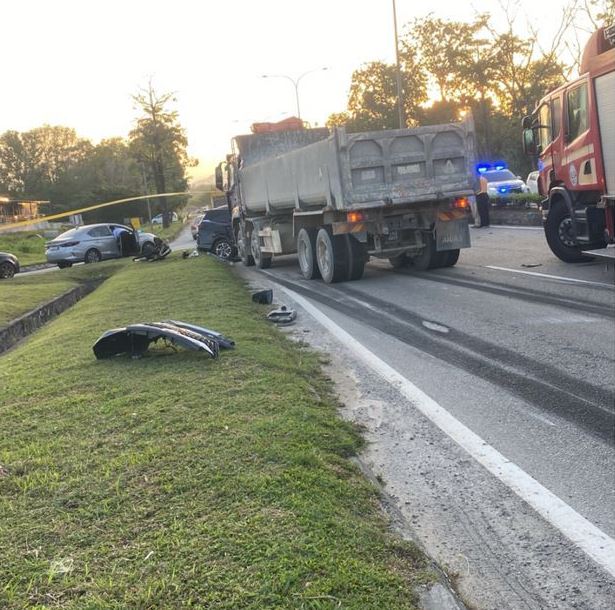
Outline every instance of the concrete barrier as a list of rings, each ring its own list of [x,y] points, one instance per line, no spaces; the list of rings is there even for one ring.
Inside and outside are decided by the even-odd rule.
[[[85,296],[97,288],[101,282],[91,282],[79,285],[43,304],[31,311],[10,322],[7,326],[0,328],[0,353],[4,352],[48,322],[49,320],[63,312]]]

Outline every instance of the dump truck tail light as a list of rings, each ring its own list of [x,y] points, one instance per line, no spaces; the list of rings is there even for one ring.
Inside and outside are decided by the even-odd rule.
[[[351,211],[347,213],[347,222],[352,223],[354,223],[363,222],[366,218],[364,213],[355,211]]]
[[[470,203],[468,198],[466,197],[459,197],[455,199],[451,202],[451,207],[455,209],[466,209],[470,207]]]

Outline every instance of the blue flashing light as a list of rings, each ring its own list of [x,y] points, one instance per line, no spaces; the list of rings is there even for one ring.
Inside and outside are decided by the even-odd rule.
[[[506,193],[507,191],[508,190],[504,187],[500,187],[499,190],[500,193]]]
[[[488,164],[482,163],[480,165],[479,163],[476,167],[477,172],[480,174],[484,173],[490,169],[492,167]]]
[[[496,170],[502,170],[507,168],[507,165],[503,162],[497,162],[494,167],[495,167]]]

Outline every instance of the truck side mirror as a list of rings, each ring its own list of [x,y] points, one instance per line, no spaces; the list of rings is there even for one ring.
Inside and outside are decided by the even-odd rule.
[[[535,139],[535,131],[530,128],[525,128],[523,131],[523,149],[525,154],[529,156],[534,156],[538,154],[537,146]]]
[[[522,119],[522,128],[524,129],[528,129],[532,127],[533,117],[530,115],[526,116]]]
[[[224,190],[223,177],[223,172],[220,163],[215,169],[215,185],[218,190],[222,191]]]

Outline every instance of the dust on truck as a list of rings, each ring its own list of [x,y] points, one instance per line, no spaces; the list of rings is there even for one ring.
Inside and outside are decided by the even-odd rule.
[[[523,143],[526,154],[538,157],[539,178],[538,182],[539,192],[545,199],[541,202],[546,239],[555,256],[566,262],[580,262],[589,255],[615,259],[615,239],[615,26],[598,29],[587,43],[582,58],[579,78],[560,87],[543,98],[532,115],[523,119]]]
[[[268,269],[274,256],[297,253],[301,274],[307,279],[321,278],[327,283],[360,279],[368,257],[389,259],[394,267],[412,266],[421,270],[455,265],[459,256],[459,250],[470,246],[468,219],[470,200],[473,196],[474,132],[472,118],[462,123],[348,134],[344,129],[306,128],[287,119],[283,124],[255,124],[251,134],[234,137],[225,168],[221,163],[216,170],[216,186],[226,192],[233,216],[233,227],[239,254],[244,264]]]

